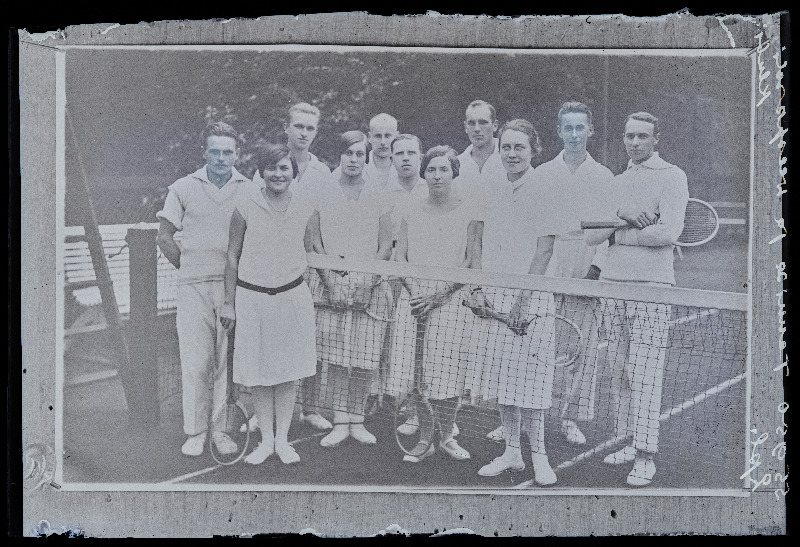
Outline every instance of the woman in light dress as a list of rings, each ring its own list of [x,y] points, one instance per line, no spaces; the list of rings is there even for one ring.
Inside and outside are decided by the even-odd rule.
[[[317,269],[320,282],[315,288],[314,294],[317,304],[317,347],[322,361],[328,368],[328,385],[332,395],[334,412],[333,430],[320,440],[323,447],[335,447],[350,436],[362,444],[374,444],[377,438],[364,427],[367,398],[379,368],[386,323],[377,318],[383,315],[389,317],[392,300],[387,284],[377,275],[353,271],[345,272]],[[367,154],[367,137],[361,131],[348,131],[340,136],[340,166],[319,203],[318,222],[312,224],[312,243],[315,252],[346,258],[389,260],[392,249],[391,208],[385,194],[364,183],[363,170]]]
[[[436,146],[427,151],[422,161],[420,171],[428,186],[428,195],[422,200],[409,200],[401,212],[401,221],[395,260],[419,264],[449,267],[480,268],[483,223],[474,201],[463,199],[454,193],[452,183],[459,171],[459,161],[454,150],[448,146]],[[424,366],[424,379],[440,436],[439,449],[458,461],[471,458],[469,452],[460,446],[453,437],[453,426],[459,400],[463,393],[466,373],[466,351],[469,331],[466,327],[469,310],[460,304],[466,293],[462,284],[406,278],[405,282],[410,294],[411,313],[418,321],[425,321]],[[436,447],[433,443],[421,457],[406,455],[404,461],[416,463],[434,453]]]
[[[482,292],[471,292],[472,306],[491,305],[494,318],[482,321],[488,330],[486,365],[490,379],[490,390],[497,400],[505,443],[505,453],[480,469],[481,476],[495,476],[507,470],[519,471],[525,468],[521,451],[520,435],[523,430],[529,435],[536,482],[543,485],[556,483],[556,477],[548,462],[544,441],[544,414],[551,405],[554,376],[554,303],[552,294],[537,291],[504,289],[499,287],[485,287]],[[511,200],[500,215],[487,225],[483,265],[486,270],[518,274],[544,274],[552,254],[553,245],[547,201],[535,176],[531,161],[541,150],[538,135],[530,122],[518,119],[507,122],[499,132],[499,152],[513,189]],[[543,317],[523,331],[527,319],[534,316]],[[484,302],[474,302],[485,295]]]
[[[293,196],[290,186],[297,173],[297,166],[285,145],[268,145],[258,153],[258,167],[264,182],[241,200],[231,219],[225,281],[225,300],[221,315],[221,323],[227,330],[236,327],[233,378],[235,383],[252,388],[253,403],[260,427],[262,440],[253,452],[244,459],[247,464],[260,464],[275,452],[285,464],[296,463],[301,459],[287,439],[295,402],[296,381],[316,373],[314,309],[309,287],[303,282],[303,274],[307,266],[304,236],[315,210],[311,202]]]

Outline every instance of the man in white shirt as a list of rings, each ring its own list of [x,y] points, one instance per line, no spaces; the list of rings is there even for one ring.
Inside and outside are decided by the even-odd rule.
[[[308,151],[317,134],[321,114],[318,108],[307,103],[298,103],[289,108],[289,121],[284,126],[291,158],[298,164],[298,177],[292,184],[292,193],[315,200],[320,199],[326,186],[330,179],[331,170],[313,154]]]
[[[321,114],[318,108],[307,103],[298,103],[289,108],[289,121],[284,126],[291,157],[298,163],[298,178],[292,183],[291,190],[293,195],[311,200],[315,205],[323,197],[331,176],[330,169],[308,150],[317,135]],[[316,375],[302,379],[301,387],[302,410],[300,414],[300,421],[320,430],[332,429],[332,424],[319,413],[320,401],[321,363],[318,363],[318,371]],[[310,241],[306,241],[307,247],[311,246]]]
[[[240,152],[239,136],[231,126],[218,122],[209,125],[202,134],[203,157],[207,163],[202,168],[170,185],[163,209],[156,214],[160,224],[157,242],[164,255],[178,270],[178,299],[176,324],[178,333],[181,367],[184,431],[189,437],[182,446],[182,454],[189,456],[200,456],[204,451],[210,414],[225,402],[227,383],[227,335],[219,320],[224,300],[224,276],[227,259],[228,235],[232,215],[239,199],[253,183],[234,168]],[[220,452],[230,454],[237,450],[236,444],[223,432],[215,432],[212,440]],[[176,242],[174,236],[179,230],[182,234],[181,245]]]
[[[548,212],[559,220],[562,232],[556,235],[553,254],[546,275],[577,278],[596,278],[603,256],[596,256],[596,248],[607,247],[607,241],[595,247],[586,245],[580,225],[581,220],[593,218],[594,212],[604,201],[612,189],[613,173],[595,160],[587,150],[588,139],[593,135],[592,114],[588,106],[579,102],[571,101],[563,104],[558,113],[557,133],[563,143],[563,149],[554,159],[537,166],[536,173],[549,202]],[[559,295],[556,300],[559,313],[574,321],[580,328],[585,344],[575,363],[565,371],[566,382],[561,411],[562,423],[561,428],[568,441],[575,444],[582,444],[586,441],[576,422],[593,420],[594,415],[597,369],[598,329],[601,319],[598,299],[582,298],[570,295]]]
[[[364,177],[381,189],[385,190],[391,176],[396,172],[393,166],[393,159],[391,146],[398,133],[398,122],[392,115],[382,113],[377,115],[370,120],[368,137],[371,148],[368,161],[364,168]]]
[[[499,155],[498,142],[494,135],[498,128],[495,108],[490,104],[482,100],[475,100],[468,105],[465,114],[464,127],[471,143],[458,157],[460,162],[460,174],[454,181],[454,189],[463,196],[474,199],[487,206],[495,201],[499,196],[507,198],[511,195],[511,186],[506,177],[506,172]]]

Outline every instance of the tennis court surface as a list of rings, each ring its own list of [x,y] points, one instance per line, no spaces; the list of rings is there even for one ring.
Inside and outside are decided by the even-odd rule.
[[[624,488],[632,464],[608,465],[602,459],[631,443],[631,435],[621,435],[617,422],[626,398],[614,395],[620,363],[639,364],[638,373],[623,374],[624,384],[637,383],[646,400],[660,386],[657,419],[656,475],[646,488],[737,489],[745,456],[747,331],[747,294],[716,291],[650,288],[577,280],[533,278],[469,271],[352,262],[336,265],[323,261],[313,265],[351,272],[364,271],[382,275],[374,297],[366,310],[340,310],[354,326],[342,338],[328,325],[318,324],[318,337],[328,337],[328,351],[348,359],[366,348],[387,348],[367,337],[393,335],[389,368],[385,357],[371,390],[365,426],[378,439],[375,445],[362,445],[350,437],[332,449],[319,445],[324,434],[294,420],[289,436],[302,462],[286,467],[274,455],[261,465],[218,466],[207,453],[194,459],[179,453],[184,439],[180,406],[180,373],[174,315],[162,313],[158,318],[158,348],[160,416],[158,423],[135,425],[128,412],[119,375],[102,373],[113,366],[113,350],[101,332],[91,332],[71,341],[65,360],[64,481],[70,483],[140,484],[179,489],[205,485],[256,485],[269,489],[361,488],[372,489],[543,489],[535,483],[528,435],[521,438],[525,470],[488,477],[478,476],[478,469],[503,453],[504,444],[486,438],[500,423],[496,397],[512,387],[532,380],[524,376],[504,379],[490,363],[529,359],[532,353],[557,364],[551,368],[552,396],[544,415],[544,440],[549,461],[559,480],[551,488]],[[418,463],[406,463],[396,438],[394,409],[413,382],[417,331],[402,296],[393,301],[400,277],[419,290],[432,290],[457,282],[463,285],[451,306],[443,306],[434,326],[426,325],[426,384],[454,382],[462,395],[456,418],[458,443],[472,454],[467,461],[456,461],[440,450]],[[497,320],[479,315],[461,302],[471,293],[485,294],[494,310],[508,310],[524,291],[533,296],[527,319],[548,315],[547,309],[576,323],[591,323],[597,335],[580,338],[577,351],[564,328],[534,321],[531,330],[520,335]],[[568,441],[562,429],[564,403],[570,395],[567,379],[580,367],[588,346],[595,357],[595,373],[587,375],[590,392],[578,390],[576,422],[586,440],[580,444]],[[330,368],[323,365],[321,413],[331,420],[336,398],[328,382]],[[620,349],[614,329],[640,342]],[[439,354],[458,367],[433,373]],[[591,320],[576,318],[575,301],[584,302]],[[524,353],[514,353],[524,337],[535,337]],[[70,383],[70,378],[94,374],[95,381]],[[371,329],[364,328],[358,314],[367,314]],[[706,289],[710,279],[698,273],[699,285]],[[250,436],[250,451],[260,437],[257,431]],[[247,392],[239,397],[251,412]],[[644,411],[628,420],[634,426]],[[686,261],[698,260],[687,252]]]

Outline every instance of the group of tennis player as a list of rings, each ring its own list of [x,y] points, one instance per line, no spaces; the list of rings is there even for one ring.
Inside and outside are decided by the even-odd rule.
[[[466,396],[496,401],[502,424],[488,436],[505,442],[505,452],[478,470],[483,477],[524,469],[520,433],[528,434],[536,483],[547,486],[557,481],[545,449],[544,414],[553,405],[554,359],[552,318],[557,311],[577,324],[586,343],[567,373],[560,409],[561,433],[572,444],[587,442],[578,423],[594,419],[599,328],[606,331],[616,434],[631,441],[623,449],[604,456],[606,464],[633,464],[626,482],[636,486],[648,485],[654,477],[670,308],[662,304],[517,291],[509,298],[501,289],[419,279],[393,279],[354,271],[308,270],[307,251],[350,259],[391,260],[421,265],[604,280],[650,285],[674,286],[673,248],[683,228],[688,192],[686,173],[658,156],[659,119],[640,111],[619,122],[629,159],[627,169],[616,177],[586,151],[593,132],[592,113],[584,103],[566,102],[552,119],[564,151],[539,166],[540,136],[529,121],[517,118],[500,125],[493,105],[478,99],[465,108],[464,129],[471,143],[461,154],[446,144],[425,149],[417,136],[399,132],[397,119],[383,112],[370,119],[368,135],[354,129],[339,136],[339,164],[333,172],[308,150],[319,130],[320,109],[304,102],[290,107],[285,128],[287,144],[269,144],[256,150],[257,171],[251,181],[234,168],[241,152],[239,134],[226,123],[210,123],[201,138],[205,166],[171,184],[160,218],[159,248],[179,271],[177,322],[181,360],[185,441],[181,451],[188,456],[201,456],[207,441],[210,413],[225,400],[227,332],[235,327],[234,382],[249,388],[262,441],[244,460],[256,466],[274,454],[286,465],[301,460],[287,439],[300,379],[303,423],[327,432],[320,445],[332,448],[349,439],[369,445],[377,439],[364,425],[370,393],[400,397],[413,387],[414,354],[423,348],[425,393],[434,411],[433,426],[412,417],[397,428],[400,435],[413,435],[420,427],[437,427],[439,440],[419,456],[404,455],[406,462],[419,463],[437,450],[457,461],[472,457],[457,441],[456,417]],[[581,220],[625,220],[620,228],[581,230]],[[323,370],[332,400],[332,421],[320,414]],[[210,440],[222,453],[238,450],[233,439],[216,431]],[[551,317],[526,332],[528,316]],[[491,308],[494,319],[472,311]]]

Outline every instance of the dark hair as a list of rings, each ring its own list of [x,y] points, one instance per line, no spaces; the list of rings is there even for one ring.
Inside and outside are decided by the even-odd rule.
[[[637,112],[630,115],[626,118],[626,123],[631,120],[635,120],[642,121],[650,123],[654,126],[654,136],[659,135],[659,121],[656,117],[649,113],[645,112]]]
[[[475,100],[468,105],[466,110],[483,106],[487,106],[490,112],[491,121],[494,122],[496,119],[496,111],[494,106],[487,102],[482,100]]]
[[[366,147],[368,144],[368,138],[364,133],[358,130],[352,130],[340,134],[338,145],[338,152],[340,156],[351,146],[358,143],[364,142]]]
[[[498,142],[501,144],[503,134],[507,131],[512,130],[524,133],[528,136],[530,146],[534,153],[533,156],[537,160],[542,150],[539,136],[531,122],[523,119],[515,119],[505,123],[498,132]]]
[[[424,178],[424,174],[430,161],[437,157],[444,157],[448,159],[450,163],[454,178],[458,177],[460,168],[460,162],[456,152],[452,147],[445,145],[431,147],[424,155],[420,167],[420,176]]]
[[[575,101],[570,101],[563,103],[558,113],[558,122],[561,123],[561,118],[564,114],[571,113],[581,113],[586,115],[589,124],[592,125],[592,113],[588,106],[583,103]]]
[[[208,124],[201,134],[201,145],[204,149],[207,145],[207,139],[212,136],[230,137],[236,141],[236,146],[237,148],[241,146],[241,140],[233,127],[226,123],[222,122],[213,122]]]
[[[416,135],[406,134],[400,134],[392,140],[390,148],[393,153],[395,143],[399,141],[406,140],[415,141],[421,153],[422,149],[422,144],[420,139]]]
[[[259,147],[256,151],[257,165],[259,172],[263,179],[265,170],[270,169],[274,169],[278,162],[284,158],[289,157],[291,161],[293,172],[293,178],[297,177],[299,170],[297,162],[290,154],[289,148],[283,144],[268,143]]]

